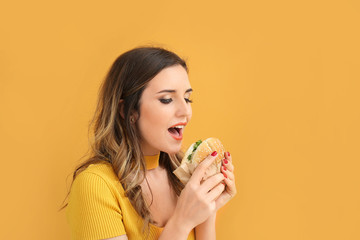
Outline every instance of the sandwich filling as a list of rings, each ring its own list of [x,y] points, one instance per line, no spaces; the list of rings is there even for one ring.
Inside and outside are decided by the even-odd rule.
[[[193,154],[201,143],[202,143],[202,140],[199,140],[194,144],[193,149],[191,154],[189,154],[189,156],[187,158],[190,163],[191,161],[191,159]]]

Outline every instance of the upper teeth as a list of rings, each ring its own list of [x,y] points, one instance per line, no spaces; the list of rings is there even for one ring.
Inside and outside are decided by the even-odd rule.
[[[184,125],[177,125],[179,126],[175,126],[174,128],[184,128]]]

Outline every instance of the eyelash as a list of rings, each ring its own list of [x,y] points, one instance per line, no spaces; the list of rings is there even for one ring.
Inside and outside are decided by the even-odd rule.
[[[160,99],[160,103],[161,102],[165,104],[168,104],[173,101],[172,100],[171,98],[169,99]],[[188,103],[193,103],[193,101],[187,98],[185,98],[185,101]]]

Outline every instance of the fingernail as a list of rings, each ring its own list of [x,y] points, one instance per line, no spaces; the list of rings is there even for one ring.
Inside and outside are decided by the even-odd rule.
[[[226,179],[227,177],[227,176],[224,172],[223,174]]]
[[[226,167],[223,167],[223,170],[226,171]]]
[[[227,151],[228,155],[229,157],[230,155],[229,151],[228,153]]]
[[[225,159],[224,162],[226,164],[229,162]]]
[[[210,155],[215,156],[217,155],[217,152],[215,151]]]

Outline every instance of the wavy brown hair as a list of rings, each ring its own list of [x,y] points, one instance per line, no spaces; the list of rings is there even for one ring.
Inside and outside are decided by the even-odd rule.
[[[146,177],[146,169],[144,157],[140,145],[140,135],[139,130],[136,125],[131,122],[131,118],[135,112],[139,118],[141,116],[139,101],[143,92],[150,80],[154,78],[160,71],[168,67],[176,65],[181,65],[188,72],[186,62],[174,53],[163,48],[155,47],[138,47],[124,53],[117,58],[110,69],[100,88],[96,110],[94,115],[89,125],[89,134],[93,126],[93,136],[89,142],[91,147],[88,151],[90,154],[86,160],[75,168],[71,185],[65,200],[69,196],[72,185],[77,175],[84,170],[91,164],[99,163],[106,161],[111,164],[125,191],[125,193],[138,214],[144,219],[144,225],[143,230],[149,230],[149,223],[157,223],[152,220],[148,205],[143,197],[140,184]],[[159,165],[165,169],[172,189],[179,196],[184,186],[175,176],[172,172],[179,166],[184,153],[181,151],[175,154],[168,154],[164,152],[160,152]],[[61,210],[69,204],[67,203],[59,209]]]

